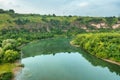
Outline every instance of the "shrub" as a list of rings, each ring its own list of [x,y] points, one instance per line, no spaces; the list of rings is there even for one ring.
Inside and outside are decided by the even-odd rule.
[[[2,43],[2,47],[4,51],[9,50],[7,49],[11,49],[15,50],[17,46],[17,44],[16,40],[12,39],[6,39],[8,40],[3,40]]]
[[[11,79],[13,76],[12,72],[5,72],[1,74],[0,75],[0,80],[11,80]]]
[[[3,51],[1,47],[0,50],[0,64],[2,61]]]
[[[16,51],[11,50],[7,50],[6,52],[5,50],[4,57],[4,61],[7,62],[13,62],[19,58],[19,53]]]

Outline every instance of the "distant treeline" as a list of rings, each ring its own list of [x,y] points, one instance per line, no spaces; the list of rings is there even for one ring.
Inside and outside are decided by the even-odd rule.
[[[6,10],[0,9],[0,14],[3,13],[13,13],[14,15],[15,11],[12,9]]]

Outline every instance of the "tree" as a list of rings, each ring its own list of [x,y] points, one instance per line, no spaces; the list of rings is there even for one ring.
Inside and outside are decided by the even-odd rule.
[[[3,48],[4,52],[5,51],[9,49],[13,49],[14,48],[12,44],[11,43],[7,43]]]
[[[55,13],[54,15],[53,13],[53,17],[56,17]]]
[[[0,48],[0,64],[2,61],[3,51],[1,47]]]
[[[106,19],[108,26],[112,26],[118,22],[118,18],[112,17],[106,17]]]
[[[3,40],[2,43],[2,47],[4,51],[8,50],[9,49],[16,50],[17,44],[16,40],[12,39],[6,39],[8,40]]]
[[[26,19],[19,18],[13,21],[15,22],[15,23],[19,25],[24,25],[30,22],[30,20]]]
[[[13,62],[19,58],[19,53],[17,51],[11,50],[6,50],[4,54],[4,61],[7,62]]]
[[[0,55],[2,55],[3,51],[1,47],[0,48]]]
[[[5,11],[2,9],[0,9],[0,13],[4,13]]]
[[[10,8],[9,13],[15,13],[15,12],[12,8],[11,10]]]

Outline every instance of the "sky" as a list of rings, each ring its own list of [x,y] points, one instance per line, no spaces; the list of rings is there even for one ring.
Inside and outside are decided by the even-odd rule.
[[[48,14],[65,15],[69,15],[86,16],[120,16],[120,0],[0,0],[0,8],[3,9],[7,10],[10,9],[14,9],[16,13],[27,13],[44,14]]]

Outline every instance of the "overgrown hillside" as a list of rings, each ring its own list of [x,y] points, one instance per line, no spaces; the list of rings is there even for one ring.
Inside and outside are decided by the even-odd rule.
[[[9,10],[10,11],[5,11],[1,9],[0,10],[0,25],[1,33],[5,33],[9,31],[6,30],[11,30],[18,31],[22,29],[23,31],[34,32],[54,32],[58,33],[65,32],[77,32],[75,33],[85,32],[85,31],[87,32],[103,30],[114,29],[119,29],[120,27],[120,17],[89,17],[73,16],[56,16],[55,14],[51,15],[47,15],[31,14],[18,14],[13,12],[15,11]]]
[[[31,32],[37,29],[37,31],[44,32],[42,31],[47,31],[49,32],[53,30],[54,29],[58,30],[59,29],[63,31],[70,30],[72,29],[70,28],[85,30],[85,31],[89,31],[98,30],[103,28],[104,30],[104,28],[111,29],[115,29],[120,28],[120,17],[89,17],[67,16],[56,16],[55,14],[51,15],[47,15],[31,14],[21,14],[13,13],[3,12],[5,13],[0,13],[0,28],[2,29],[6,29],[10,28],[11,29],[15,28],[20,29],[24,27],[27,30],[31,30]]]
[[[10,38],[18,40],[20,42],[27,42],[31,40],[42,39],[46,38],[50,38],[57,35],[64,35],[68,37],[73,36],[79,33],[94,32],[102,32],[119,31],[120,29],[120,17],[90,17],[72,16],[56,16],[55,14],[51,15],[47,15],[33,14],[19,14],[14,12],[14,10],[6,10],[0,9],[0,43],[4,40]]]

